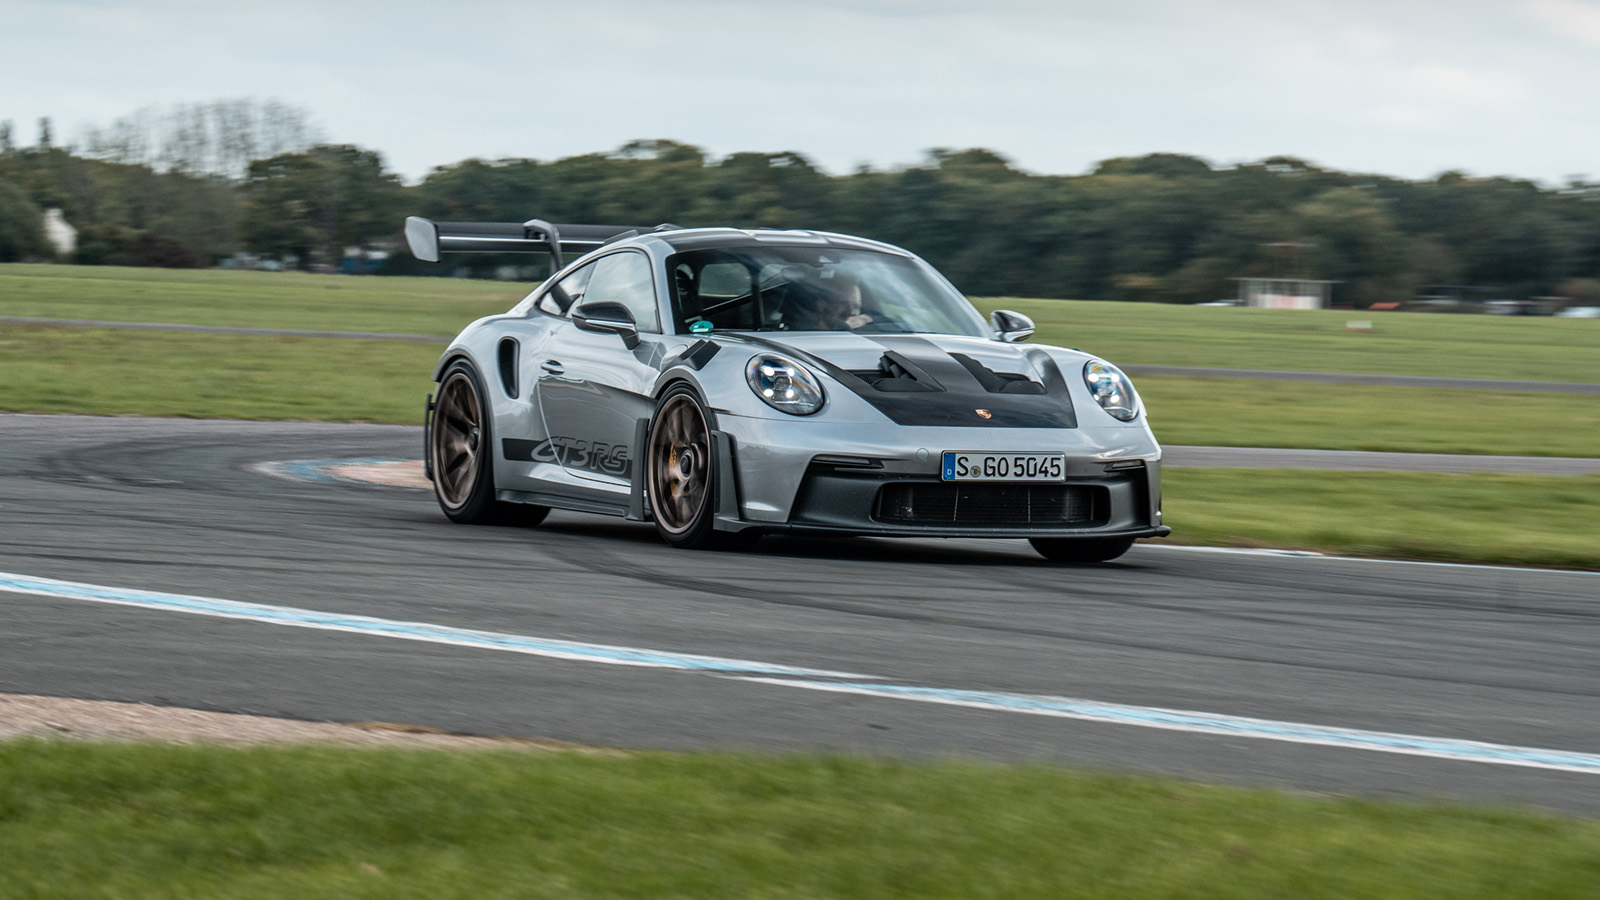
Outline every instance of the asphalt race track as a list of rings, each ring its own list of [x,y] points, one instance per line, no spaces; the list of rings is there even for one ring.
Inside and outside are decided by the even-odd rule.
[[[474,734],[519,735],[607,746],[861,752],[907,757],[1030,760],[1309,790],[1509,802],[1600,816],[1600,574],[1138,547],[1117,563],[1077,568],[1050,566],[1022,542],[765,539],[753,553],[711,554],[668,550],[646,525],[557,513],[538,529],[452,526],[421,490],[271,478],[250,467],[268,461],[417,458],[419,428],[0,415],[0,690],[338,721],[390,721]]]

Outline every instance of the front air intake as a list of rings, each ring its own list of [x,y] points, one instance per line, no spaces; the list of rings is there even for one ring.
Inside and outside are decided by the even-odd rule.
[[[1109,495],[1104,487],[1087,485],[973,484],[928,483],[890,483],[879,490],[874,506],[873,519],[887,524],[1016,527],[1048,525],[1089,527],[1106,523],[1109,510]]]

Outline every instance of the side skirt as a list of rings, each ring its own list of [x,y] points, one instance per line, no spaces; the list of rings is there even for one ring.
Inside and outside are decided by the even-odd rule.
[[[497,490],[496,495],[497,499],[504,502],[530,504],[571,511],[623,517],[627,517],[629,511],[626,497],[612,492],[596,491],[580,491],[564,484],[559,492],[549,491],[525,491]]]

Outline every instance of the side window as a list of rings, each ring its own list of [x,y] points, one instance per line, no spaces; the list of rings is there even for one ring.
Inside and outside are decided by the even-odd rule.
[[[583,296],[584,301],[615,301],[623,304],[632,312],[639,332],[659,332],[660,328],[655,288],[648,257],[641,253],[624,251],[604,257],[592,265],[595,271]]]
[[[599,263],[592,263],[572,272],[550,288],[538,302],[537,308],[543,312],[553,315],[564,316],[572,306],[581,301],[587,286]]]
[[[697,321],[706,321],[715,328],[739,330],[758,328],[758,317],[755,302],[757,296],[750,269],[740,261],[718,261],[704,264],[696,279],[689,263],[680,263],[676,270],[678,311],[685,329]]]
[[[710,263],[702,270],[700,280],[700,295],[705,298],[724,301],[748,295],[752,292],[752,283],[750,273],[742,263]]]

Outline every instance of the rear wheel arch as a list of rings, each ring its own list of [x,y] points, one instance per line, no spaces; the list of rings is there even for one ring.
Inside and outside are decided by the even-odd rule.
[[[485,378],[470,358],[461,354],[441,372],[439,393],[426,432],[427,463],[432,477],[435,497],[442,511],[450,520],[464,524],[537,524],[549,512],[546,507],[505,502],[498,499],[494,477],[496,449],[494,437],[493,409],[486,395]]]

